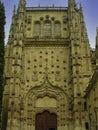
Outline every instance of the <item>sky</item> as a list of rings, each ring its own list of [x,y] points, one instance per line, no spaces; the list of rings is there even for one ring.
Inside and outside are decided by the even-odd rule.
[[[77,5],[78,7],[80,3],[82,4],[84,16],[85,21],[87,29],[88,36],[89,38],[90,45],[93,49],[95,47],[96,39],[95,41],[96,37],[96,29],[98,26],[98,0],[76,0]],[[12,18],[12,14],[14,6],[15,4],[17,8],[19,0],[0,0],[4,3],[6,16],[5,34],[5,43],[7,43],[8,39],[8,38],[10,27],[11,22]],[[26,0],[28,8],[29,7],[34,7],[39,5],[40,3],[40,6],[52,6],[54,4],[55,6],[59,6],[60,8],[60,6],[67,7],[68,5],[68,0]]]

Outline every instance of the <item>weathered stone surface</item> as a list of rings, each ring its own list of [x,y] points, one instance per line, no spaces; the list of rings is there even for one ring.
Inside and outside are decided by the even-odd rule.
[[[83,16],[82,7],[78,8],[74,5],[73,0],[68,0],[68,7],[39,7],[33,8],[25,6],[25,0],[21,0],[17,12],[14,9],[11,28],[8,43],[6,47],[5,62],[5,69],[4,73],[5,79],[5,83],[3,99],[2,124],[2,130],[37,130],[36,123],[36,118],[37,114],[47,111],[52,114],[53,112],[57,117],[57,130],[85,130],[89,127],[88,129],[94,130],[97,123],[98,115],[97,111],[98,105],[98,98],[97,94],[98,90],[97,77],[96,77],[90,81],[93,72],[96,65],[91,63],[92,59],[91,55],[91,51],[87,35],[86,28]],[[86,100],[89,105],[85,112],[84,103],[86,108]],[[94,82],[95,90],[92,90],[93,82],[96,78],[96,82]],[[96,118],[92,116],[95,111]],[[91,92],[86,90],[89,88],[91,88]]]

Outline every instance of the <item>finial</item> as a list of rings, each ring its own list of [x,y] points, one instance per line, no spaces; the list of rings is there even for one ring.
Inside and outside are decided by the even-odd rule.
[[[84,21],[83,10],[81,2],[80,4],[80,14],[83,21]]]
[[[40,7],[40,3],[39,2],[38,7]]]
[[[72,8],[76,7],[76,0],[68,0],[68,7],[74,7]]]
[[[96,29],[96,46],[98,50],[98,26]]]
[[[82,7],[82,4],[80,2],[80,9],[81,13],[83,9]]]
[[[96,29],[96,34],[98,38],[98,26]]]
[[[13,14],[16,14],[16,5],[14,5]]]
[[[24,10],[26,6],[26,0],[19,0],[18,9],[18,13]]]
[[[26,4],[26,0],[19,0],[19,6],[22,6],[20,5],[25,6]]]
[[[51,5],[54,7],[55,7],[55,4]]]
[[[76,5],[76,0],[73,0],[73,4]]]
[[[96,64],[98,67],[98,26],[96,29]]]

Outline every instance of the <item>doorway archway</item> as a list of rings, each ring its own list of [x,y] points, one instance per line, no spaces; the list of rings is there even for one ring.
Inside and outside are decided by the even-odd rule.
[[[57,130],[57,115],[53,113],[50,113],[50,112],[46,110],[47,111],[41,112],[43,113],[39,113],[36,115],[35,124],[35,130]]]

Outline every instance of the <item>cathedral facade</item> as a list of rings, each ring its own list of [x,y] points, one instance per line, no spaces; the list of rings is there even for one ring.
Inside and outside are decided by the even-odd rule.
[[[68,7],[30,7],[26,7],[26,0],[19,0],[18,9],[14,8],[13,13],[8,43],[6,47],[4,76],[5,80],[4,85],[3,101],[2,110],[2,130],[90,130],[97,130],[98,124],[98,99],[97,92],[94,98],[96,101],[96,105],[94,101],[93,102],[92,94],[93,89],[98,92],[98,84],[96,58],[94,64],[92,64],[92,56],[96,57],[97,53],[91,51],[87,34],[82,8],[82,5],[78,8],[76,4],[75,0],[68,0]],[[94,117],[93,114],[93,110],[95,110]],[[95,85],[95,89],[91,87]],[[91,105],[92,101],[94,105]]]

